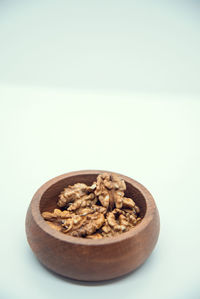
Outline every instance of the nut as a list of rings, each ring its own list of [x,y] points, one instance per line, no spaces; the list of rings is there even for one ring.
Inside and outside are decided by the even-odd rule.
[[[58,207],[52,212],[46,211],[42,213],[42,216],[53,229],[68,235],[75,237],[83,237],[89,239],[100,239],[104,237],[110,237],[118,235],[129,230],[142,221],[139,208],[132,199],[124,196],[126,188],[126,185],[124,181],[116,175],[111,173],[103,173],[97,176],[97,180],[90,187],[83,183],[77,183],[64,189],[60,194],[57,204]]]

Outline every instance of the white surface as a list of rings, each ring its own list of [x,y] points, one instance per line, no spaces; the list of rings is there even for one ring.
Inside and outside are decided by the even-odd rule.
[[[200,246],[199,221],[200,197],[199,184],[200,151],[199,130],[200,121],[199,117],[200,105],[199,98],[176,97],[159,95],[91,94],[80,93],[67,90],[21,88],[2,85],[0,89],[1,109],[1,225],[1,236],[2,242],[0,248],[1,265],[0,278],[0,298],[5,299],[27,298],[32,299],[39,298],[48,299],[72,297],[76,299],[81,298],[125,298],[180,299],[187,298],[195,299],[199,298],[200,290],[199,286],[200,266],[199,252]],[[128,175],[145,185],[153,195],[159,208],[161,220],[161,231],[158,244],[152,255],[142,267],[133,273],[121,279],[99,284],[80,283],[61,278],[50,273],[38,263],[27,244],[24,229],[25,214],[31,198],[38,187],[50,178],[66,172],[81,169],[107,169]]]
[[[36,0],[32,1],[24,0],[9,0],[0,2],[0,81],[7,83],[46,86],[59,86],[80,89],[109,90],[147,92],[169,92],[200,93],[200,88],[199,80],[200,76],[200,2],[196,0],[167,0],[163,1],[149,0],[67,0]]]

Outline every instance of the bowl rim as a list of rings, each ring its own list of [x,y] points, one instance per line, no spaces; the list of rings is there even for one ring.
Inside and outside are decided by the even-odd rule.
[[[40,187],[36,192],[33,197],[30,205],[32,216],[35,222],[39,227],[42,230],[47,234],[56,239],[66,243],[83,245],[90,246],[96,246],[107,245],[123,241],[131,238],[138,235],[140,233],[150,224],[153,219],[157,209],[153,197],[149,191],[141,184],[135,180],[129,177],[122,174],[111,171],[105,170],[81,170],[79,171],[74,171],[63,174],[55,177],[49,180]],[[141,192],[145,200],[146,204],[146,212],[141,222],[132,229],[119,235],[112,237],[108,237],[96,240],[94,239],[79,238],[63,234],[50,227],[43,218],[40,211],[40,202],[43,195],[50,187],[60,181],[69,177],[80,175],[86,175],[90,174],[97,175],[106,172],[116,174],[127,182],[132,185]]]

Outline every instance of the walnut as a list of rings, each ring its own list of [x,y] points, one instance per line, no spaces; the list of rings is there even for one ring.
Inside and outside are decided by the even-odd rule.
[[[104,174],[98,175],[95,193],[101,203],[105,208],[109,208],[111,211],[115,205],[118,208],[122,208],[123,202],[124,191],[126,188],[125,182],[114,174],[102,173]]]
[[[91,235],[87,235],[87,237],[85,238],[92,239],[102,239],[102,235],[98,233]]]
[[[93,208],[85,207],[87,208],[81,208],[76,211],[80,216],[85,216],[89,214],[94,213],[94,212]]]
[[[127,226],[129,226],[129,222],[126,217],[127,216],[125,216],[121,214],[119,217],[119,221],[120,225]]]
[[[124,197],[123,200],[123,207],[132,208],[136,207],[135,206],[135,205],[134,201],[130,198],[128,198]]]
[[[101,214],[105,214],[107,210],[106,208],[101,206],[95,205],[94,204],[91,208],[93,211],[103,213]]]
[[[125,182],[116,175],[111,173],[103,173],[97,176],[97,180],[90,187],[83,183],[77,183],[72,186],[68,186],[60,193],[57,205],[60,209],[56,208],[53,212],[46,211],[42,213],[42,216],[53,229],[68,235],[75,237],[81,237],[89,239],[100,239],[104,237],[110,237],[118,235],[129,230],[142,221],[139,208],[132,199],[124,196],[125,194],[126,186]]]
[[[104,216],[102,214],[98,213],[93,213],[95,214],[87,215],[87,220],[91,220],[89,221],[79,229],[72,232],[72,236],[84,236],[93,234],[97,230],[102,226],[105,220]]]
[[[92,193],[88,195],[83,195],[80,199],[76,200],[71,204],[70,205],[68,209],[68,211],[72,211],[76,210],[81,207],[85,207],[90,205],[92,204],[91,199],[92,201],[95,197],[96,196]]]
[[[110,212],[109,212],[107,217],[108,223],[115,231],[122,231],[126,230],[126,226],[122,224],[118,224],[115,218],[115,217],[114,213]]]
[[[61,225],[65,228],[61,231],[65,233],[71,232],[70,233],[70,234],[74,231],[75,231],[81,227],[86,221],[86,219],[85,218],[78,215],[73,215],[72,218],[66,219],[64,223]]]
[[[107,218],[105,221],[105,225],[102,227],[102,231],[106,234],[110,233],[111,232],[111,228],[108,223],[108,222]]]
[[[62,228],[63,226],[62,232],[65,233],[69,232],[73,227],[73,219],[72,218],[68,218],[70,219],[65,219],[67,220],[63,221]]]
[[[42,215],[45,220],[54,221],[55,219],[59,220],[57,219],[64,219],[70,217],[71,217],[72,213],[71,213],[68,211],[62,211],[58,209],[54,209],[54,212],[53,213],[47,212],[43,212]]]
[[[136,225],[137,221],[137,219],[135,215],[133,215],[127,214],[126,216],[130,224],[135,225]]]
[[[121,214],[125,215],[126,214],[124,210],[116,208],[112,211],[113,213],[113,214],[117,215],[115,214],[119,215]]]
[[[93,192],[96,188],[96,183],[95,181],[92,185],[87,187],[87,191],[89,192]]]
[[[132,214],[130,215],[135,214],[136,214],[136,213],[135,209],[129,209],[123,208],[123,212],[128,214]]]
[[[53,213],[48,212],[44,212],[43,211],[42,216],[45,220],[50,220],[54,218],[57,218],[55,217],[54,217]]]
[[[67,203],[75,201],[76,199],[80,199],[83,195],[87,195],[88,193],[93,191],[93,189],[97,187],[96,186],[94,183],[93,185],[88,187],[86,184],[81,183],[77,183],[72,186],[71,185],[64,189],[64,191],[59,195],[59,199],[57,205],[60,207],[64,207]]]
[[[140,208],[137,206],[134,207],[134,208],[137,214],[141,213],[140,212]]]

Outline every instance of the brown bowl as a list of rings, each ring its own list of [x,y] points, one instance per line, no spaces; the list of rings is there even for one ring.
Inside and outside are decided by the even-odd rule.
[[[78,280],[87,281],[98,281],[112,279],[133,271],[143,263],[151,253],[157,241],[160,227],[158,210],[152,196],[146,188],[131,178],[118,174],[126,182],[127,188],[125,195],[132,198],[140,208],[143,219],[136,227],[118,236],[96,240],[72,237],[64,234],[55,230],[48,225],[41,215],[42,211],[48,211],[52,212],[56,205],[59,193],[67,186],[79,182],[90,184],[95,180],[98,174],[105,171],[93,170],[87,170],[68,173],[57,177],[45,183],[34,195],[27,212],[26,221],[26,233],[29,244],[35,254],[41,263],[51,270],[61,275]]]

